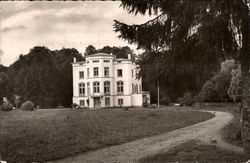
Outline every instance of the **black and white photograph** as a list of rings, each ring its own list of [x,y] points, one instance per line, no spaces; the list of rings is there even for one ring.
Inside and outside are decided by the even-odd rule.
[[[187,162],[198,163],[211,162],[250,163],[250,0],[132,0],[110,1],[57,1],[35,0],[13,1],[0,1],[0,163],[150,163]]]

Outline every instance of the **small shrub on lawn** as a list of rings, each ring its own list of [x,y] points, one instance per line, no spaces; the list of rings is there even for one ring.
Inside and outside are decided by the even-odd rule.
[[[1,107],[1,110],[4,111],[11,111],[13,108],[13,106],[10,102],[6,101],[8,102],[4,102]]]
[[[34,103],[30,101],[27,101],[21,105],[21,109],[24,110],[32,111],[36,108],[35,107]]]
[[[71,106],[73,107],[71,108],[77,108],[79,106],[75,103],[74,102]]]

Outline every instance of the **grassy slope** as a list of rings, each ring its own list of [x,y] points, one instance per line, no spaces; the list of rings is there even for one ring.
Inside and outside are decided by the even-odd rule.
[[[156,111],[148,110],[131,110],[127,111],[119,110],[95,110],[91,111],[77,110],[37,110],[32,112],[17,110],[10,112],[0,112],[0,125],[1,154],[3,160],[16,161],[44,161],[68,157],[78,153],[113,145],[124,143],[129,141],[170,131],[199,122],[203,121],[212,117],[212,114],[192,111],[180,111],[160,110]]]
[[[173,149],[166,153],[159,154],[146,158],[145,158],[140,161],[146,163],[150,163],[154,162],[155,163],[160,162],[158,163],[167,162],[209,162],[214,163],[219,162],[217,163],[226,162],[235,162],[233,161],[240,162],[244,162],[248,160],[250,158],[245,155],[239,154],[234,153],[230,151],[225,151],[220,149],[213,145],[204,145],[199,142],[193,140],[193,141],[188,142],[181,145]]]

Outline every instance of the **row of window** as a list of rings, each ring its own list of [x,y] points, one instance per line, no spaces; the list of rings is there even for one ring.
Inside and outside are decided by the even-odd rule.
[[[103,60],[104,63],[109,63],[111,61],[109,60]],[[99,60],[94,60],[91,62],[95,63],[99,63]],[[87,63],[90,63],[90,61],[87,61]]]
[[[117,81],[117,93],[121,93],[120,94],[124,92],[124,85],[123,81]],[[105,81],[104,84],[104,94],[110,94],[110,81]],[[96,93],[100,93],[100,82],[96,82],[98,81],[94,82],[93,83],[93,92]],[[79,95],[85,95],[85,83],[79,83]],[[90,85],[91,84],[87,83],[87,87],[88,95],[90,94]]]
[[[99,68],[98,67],[94,67],[93,70],[93,75],[94,77],[98,77],[99,75]],[[109,67],[104,67],[104,75],[105,77],[109,77]],[[118,69],[117,72],[117,77],[122,77],[123,76],[122,69]],[[84,71],[80,71],[79,74],[79,78],[82,79],[84,78]],[[89,68],[87,68],[87,77],[91,76],[90,75]]]
[[[110,106],[110,98],[109,97],[105,97],[105,106],[108,107]],[[118,100],[118,105],[121,106],[123,105],[123,100],[124,99],[120,98]],[[85,100],[80,100],[80,106],[85,106]],[[89,102],[90,101],[86,100],[87,106],[86,104],[87,108],[89,106]]]

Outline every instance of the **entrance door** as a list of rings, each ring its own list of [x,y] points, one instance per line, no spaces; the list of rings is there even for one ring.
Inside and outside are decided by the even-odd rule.
[[[100,108],[101,106],[100,97],[95,97],[94,100],[94,108]]]

